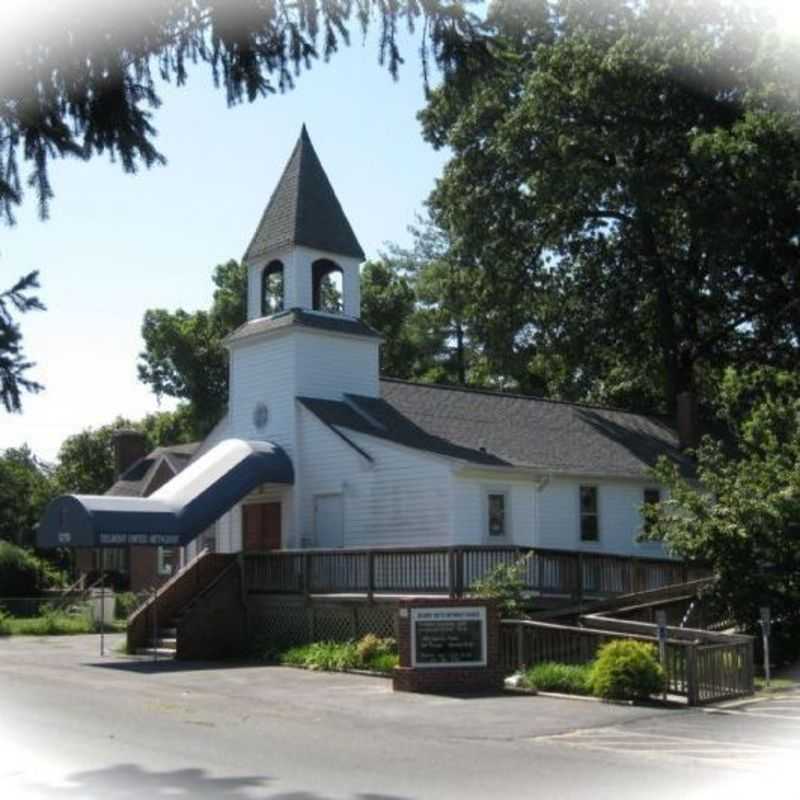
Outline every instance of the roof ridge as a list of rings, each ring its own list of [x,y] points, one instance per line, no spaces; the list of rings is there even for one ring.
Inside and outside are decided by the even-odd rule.
[[[428,383],[380,375],[380,381],[434,389],[454,391],[470,394],[478,394],[503,398],[527,400],[581,408],[627,414],[635,416],[655,419],[663,422],[671,419],[670,415],[633,411],[611,406],[606,406],[578,401],[569,401],[519,393],[506,392],[476,387],[471,387],[434,383]]]
[[[306,149],[306,144],[311,145],[310,138],[308,135],[305,123],[302,123],[301,132],[295,145],[298,161],[296,180],[296,186],[292,219],[291,240],[296,241],[298,233],[298,222],[300,213],[301,191],[305,161]],[[289,161],[294,157],[294,152]]]

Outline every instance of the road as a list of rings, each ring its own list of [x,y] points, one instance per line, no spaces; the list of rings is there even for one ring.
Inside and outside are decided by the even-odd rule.
[[[546,798],[591,800],[639,798],[752,798],[753,792],[778,791],[787,798],[792,761],[800,750],[800,694],[714,710],[671,709],[511,695],[465,699],[394,694],[385,679],[313,673],[279,667],[160,664],[132,661],[116,653],[100,658],[96,636],[0,639],[0,798],[21,798],[130,800],[142,798],[265,798],[289,800],[389,800],[499,798]],[[111,648],[120,638],[106,637]]]

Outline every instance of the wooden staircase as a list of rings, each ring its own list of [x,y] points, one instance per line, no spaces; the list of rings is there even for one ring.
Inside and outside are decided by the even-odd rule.
[[[174,622],[170,622],[168,627],[158,629],[157,636],[149,639],[146,647],[141,647],[136,650],[136,655],[150,656],[162,660],[175,658],[177,653],[177,628]]]
[[[178,651],[178,627],[183,612],[236,561],[236,555],[215,553],[203,551],[181,569],[130,615],[127,622],[127,650],[129,654],[146,655],[164,659],[175,658]]]

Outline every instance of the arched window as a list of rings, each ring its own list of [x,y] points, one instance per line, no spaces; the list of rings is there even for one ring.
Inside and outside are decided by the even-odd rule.
[[[261,316],[267,316],[282,311],[284,306],[284,270],[282,262],[276,260],[269,263],[262,272],[261,285]]]
[[[323,311],[339,313],[343,311],[343,291],[342,282],[343,274],[341,268],[331,260],[321,259],[313,263],[312,268],[313,290],[313,309]]]

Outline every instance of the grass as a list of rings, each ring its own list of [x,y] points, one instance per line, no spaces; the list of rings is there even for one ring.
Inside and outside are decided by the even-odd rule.
[[[544,662],[530,668],[523,673],[520,684],[526,688],[570,694],[585,695],[592,695],[590,680],[592,664],[578,665],[571,665],[553,662]]]
[[[399,663],[394,639],[382,639],[369,635],[357,642],[318,642],[290,648],[282,652],[278,658],[279,663],[289,666],[294,666],[323,671],[339,671],[361,669],[385,673],[389,673]]]
[[[58,611],[46,611],[35,617],[13,617],[4,612],[0,611],[0,636],[42,636],[87,634],[99,632],[99,625],[96,625],[88,614],[70,614]],[[124,621],[105,626],[105,632],[118,632],[126,630]]]
[[[768,687],[765,678],[757,676],[754,680],[755,690],[761,692],[778,692],[800,688],[800,683],[791,679],[781,678],[772,678]]]

